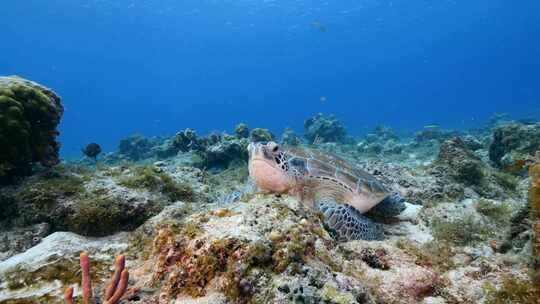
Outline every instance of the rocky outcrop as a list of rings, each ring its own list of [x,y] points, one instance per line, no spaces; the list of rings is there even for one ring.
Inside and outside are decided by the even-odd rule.
[[[302,139],[290,128],[286,128],[283,133],[281,137],[281,143],[285,145],[292,146],[297,146],[301,144],[302,143]]]
[[[250,134],[250,138],[251,142],[266,142],[274,140],[274,136],[270,131],[270,130],[262,128],[256,128],[252,130]]]
[[[345,142],[347,134],[346,130],[343,124],[336,117],[332,115],[326,116],[319,112],[318,114],[310,118],[305,121],[304,126],[305,136],[310,143],[319,142],[317,143],[336,142]]]
[[[512,123],[497,127],[493,132],[493,139],[489,148],[489,158],[498,166],[503,168],[514,165],[518,161],[526,159],[534,155],[535,151],[540,150],[540,124],[535,124],[529,125]]]
[[[59,151],[60,145],[56,139],[59,134],[57,127],[62,117],[64,111],[60,97],[51,90],[33,82],[14,76],[9,77],[0,77],[0,148],[0,183],[13,181],[16,177],[29,175],[33,164],[38,163],[46,167],[51,167],[59,163]]]

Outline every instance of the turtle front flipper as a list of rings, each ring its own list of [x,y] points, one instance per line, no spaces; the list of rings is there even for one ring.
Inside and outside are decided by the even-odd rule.
[[[384,219],[398,216],[401,213],[406,209],[406,200],[402,196],[397,193],[395,193],[388,196],[378,204],[366,213],[366,216],[377,219]]]
[[[325,200],[323,201],[317,201],[316,206],[324,215],[324,223],[325,227],[334,238],[339,241],[364,240],[382,240],[384,236],[382,226],[374,222],[368,218],[362,215],[354,208],[345,204],[340,204],[330,200]]]

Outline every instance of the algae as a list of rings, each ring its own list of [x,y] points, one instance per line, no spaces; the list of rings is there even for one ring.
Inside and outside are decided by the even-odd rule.
[[[538,304],[540,301],[540,287],[534,284],[530,281],[512,277],[506,277],[499,288],[495,288],[492,284],[487,284],[483,287],[486,294],[486,304],[505,304],[509,303],[532,304]]]
[[[498,223],[508,223],[510,220],[512,214],[512,210],[511,206],[507,203],[503,203],[497,204],[491,201],[484,199],[480,199],[475,206],[476,211],[481,214],[493,220]]]
[[[160,191],[169,198],[170,201],[178,201],[180,200],[193,201],[195,193],[192,187],[187,183],[177,182],[169,175],[167,173],[161,172],[154,167],[148,166],[139,166],[133,168],[130,176],[119,178],[119,184],[128,188],[135,189],[145,189],[149,191]]]
[[[436,240],[447,242],[460,246],[472,245],[481,242],[485,241],[490,237],[494,235],[494,232],[487,227],[482,221],[478,220],[472,215],[465,215],[464,217],[453,220],[449,220],[442,218],[434,218],[432,222],[432,227],[433,235]]]

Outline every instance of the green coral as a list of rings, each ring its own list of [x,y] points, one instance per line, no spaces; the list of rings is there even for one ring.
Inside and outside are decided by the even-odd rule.
[[[52,91],[35,83],[16,77],[0,77],[0,147],[0,182],[10,181],[15,177],[29,174],[33,163],[39,163],[48,167],[58,164],[58,158],[59,144],[55,141],[58,134],[56,128],[63,114],[63,108],[59,97]]]
[[[193,201],[195,193],[192,187],[187,183],[176,182],[171,176],[164,172],[157,171],[157,168],[149,166],[139,166],[132,169],[132,174],[126,177],[123,177],[118,180],[120,184],[126,187],[134,189],[145,189],[151,191],[157,191],[161,192],[165,195],[172,201],[184,200],[189,201]]]

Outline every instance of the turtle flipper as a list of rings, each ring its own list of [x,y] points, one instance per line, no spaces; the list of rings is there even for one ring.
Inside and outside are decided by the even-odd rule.
[[[365,214],[371,218],[383,219],[386,218],[394,217],[398,215],[406,209],[406,200],[397,193],[393,193],[395,194],[390,195],[383,200]]]
[[[364,240],[382,240],[384,235],[383,234],[382,226],[374,222],[368,218],[360,214],[357,210],[350,206],[345,204],[340,204],[333,201],[318,201],[316,204],[317,208],[324,214],[324,223],[325,227],[334,238],[339,241]]]

